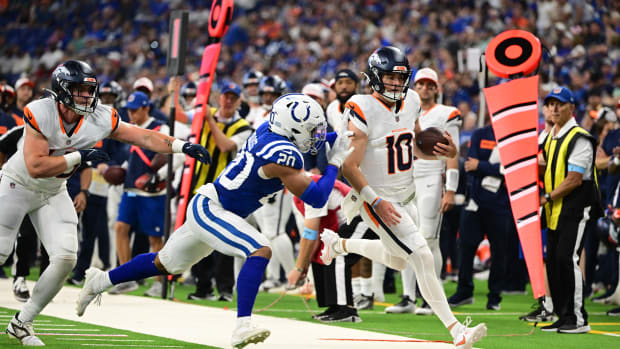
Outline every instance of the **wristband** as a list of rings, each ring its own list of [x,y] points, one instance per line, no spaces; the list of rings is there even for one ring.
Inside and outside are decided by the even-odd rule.
[[[67,164],[67,168],[70,169],[78,165],[82,162],[82,158],[80,153],[79,151],[75,151],[64,155]]]
[[[295,266],[295,270],[296,270],[301,273],[304,273],[305,271],[306,270],[296,267]]]
[[[182,141],[178,139],[176,139],[172,142],[171,146],[172,152],[175,153],[182,153],[183,151],[183,147],[186,142]]]
[[[620,158],[618,157],[614,157],[613,161],[614,165],[619,166],[620,166]]]
[[[546,193],[544,196],[545,200],[549,203],[552,203],[552,201],[550,193]]]
[[[373,201],[372,208],[375,209],[376,207],[382,200],[381,198],[377,198],[377,201],[376,199],[374,203]]]
[[[87,189],[81,189],[80,192],[84,193],[87,198],[89,197],[90,193]]]
[[[374,202],[379,198],[377,194],[374,191],[369,185],[365,185],[360,192],[360,195],[362,199],[368,203],[372,204]]]
[[[318,231],[305,227],[304,226],[304,230],[302,233],[302,238],[309,240],[316,240],[318,233]]]
[[[445,190],[447,191],[451,191],[456,192],[458,188],[459,176],[459,171],[456,169],[447,169],[446,172],[446,177]]]

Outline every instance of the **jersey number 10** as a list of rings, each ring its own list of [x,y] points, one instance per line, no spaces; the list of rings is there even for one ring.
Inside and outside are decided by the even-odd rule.
[[[413,152],[412,143],[413,137],[412,133],[402,133],[397,137],[393,135],[386,137],[386,145],[388,152],[387,166],[388,174],[394,174],[396,171],[396,167],[400,173],[411,169],[413,161]]]

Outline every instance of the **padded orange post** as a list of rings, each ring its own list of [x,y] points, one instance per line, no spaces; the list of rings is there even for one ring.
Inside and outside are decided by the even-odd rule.
[[[498,146],[501,163],[504,169],[505,182],[509,193],[513,215],[521,243],[535,299],[545,294],[545,286],[543,268],[541,231],[539,211],[539,197],[537,181],[538,177],[537,154],[538,146],[537,142],[538,110],[537,104],[538,98],[538,76],[516,79],[500,85],[484,89],[485,96]]]

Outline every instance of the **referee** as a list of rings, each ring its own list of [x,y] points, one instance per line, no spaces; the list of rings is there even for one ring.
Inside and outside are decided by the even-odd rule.
[[[583,275],[579,266],[580,257],[584,244],[584,231],[587,221],[601,216],[602,211],[594,167],[594,150],[597,142],[588,132],[579,126],[573,116],[575,104],[572,92],[567,87],[556,87],[545,97],[544,102],[551,112],[551,117],[555,124],[545,139],[543,150],[543,157],[545,162],[544,181],[545,192],[540,202],[544,209],[547,226],[547,271],[554,309],[560,319],[553,323],[540,329],[544,331],[564,333],[588,333],[590,329],[584,303],[585,292]]]

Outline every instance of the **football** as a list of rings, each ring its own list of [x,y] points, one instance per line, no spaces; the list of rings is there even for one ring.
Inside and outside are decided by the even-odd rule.
[[[417,147],[425,154],[431,156],[435,155],[433,154],[435,144],[440,143],[449,144],[448,140],[438,128],[430,127],[417,134],[415,139]]]
[[[118,185],[123,183],[125,179],[126,173],[126,169],[122,168],[123,167],[116,165],[112,165],[114,166],[110,166],[103,172],[103,176],[106,181],[112,185]]]

